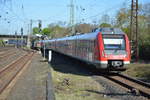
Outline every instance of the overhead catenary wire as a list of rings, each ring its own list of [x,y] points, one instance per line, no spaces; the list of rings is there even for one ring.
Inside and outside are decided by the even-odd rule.
[[[92,1],[94,0],[89,1],[91,0],[87,1],[90,4],[85,7],[81,5],[82,8],[85,9],[83,14],[82,11],[80,11],[78,15],[81,15],[78,17],[76,17],[77,22],[82,22],[83,18],[85,21],[90,20],[92,21],[96,19],[98,20],[101,18],[98,18],[102,15],[111,11],[119,8],[120,4],[120,3],[107,9],[103,10],[102,10],[91,16],[87,16],[87,12],[91,11],[92,10],[87,10],[87,7],[91,7],[94,11],[95,7],[92,5],[97,5],[95,6],[101,5],[94,2],[95,1],[97,0]],[[10,15],[9,18],[6,19],[10,20],[13,24],[13,21],[15,24],[15,20],[16,21],[23,24],[29,23],[29,22],[31,18],[29,19],[25,13],[25,8],[23,2],[23,0],[21,0],[21,3],[20,1],[18,5],[18,1],[14,0],[11,1],[15,1],[12,3],[15,4],[16,2],[16,6],[20,6],[19,8],[19,12],[20,10],[24,11],[22,13],[23,16],[18,15],[18,11],[17,13],[13,8],[11,10],[11,7],[5,6],[10,12],[11,17]],[[48,17],[49,18],[43,19],[42,18],[42,22],[47,22],[51,20],[54,20],[56,23],[57,19],[59,21],[60,18],[65,14],[67,13],[58,13],[57,15]],[[53,6],[60,7],[67,7],[67,5],[62,5],[56,4],[51,6],[55,7]],[[35,19],[35,23],[39,20],[38,18],[36,21]],[[64,15],[67,17],[69,16]],[[74,0],[77,1],[79,0]],[[85,17],[83,16],[86,15]],[[123,0],[125,1],[127,1],[125,0]],[[80,14],[81,12],[82,14]],[[127,0],[128,1],[130,0]],[[92,2],[94,3],[91,3]]]
[[[24,6],[22,1],[22,3],[18,3],[20,4],[18,5],[15,0],[13,0],[14,2],[10,4],[13,4],[14,5],[15,3],[16,7],[20,8],[18,9],[20,10],[17,9],[17,13],[16,10],[14,11],[13,7],[6,4],[2,7],[4,8],[3,11],[4,13],[7,9],[9,14],[6,16],[7,15],[3,15],[4,18],[3,19],[1,17],[1,19],[4,21],[8,21],[13,27],[13,24],[15,24],[15,26],[13,29],[14,31],[14,28],[15,28],[15,32],[16,30],[20,30],[21,27],[24,27],[24,30],[27,30],[27,25],[25,24],[28,24],[29,20],[29,18],[28,20],[24,11]],[[16,14],[18,13],[19,10],[20,11],[22,14],[20,15]],[[6,19],[8,20],[3,20],[4,19]],[[9,29],[11,30],[10,27]]]
[[[120,8],[120,4],[121,6],[123,2],[128,2],[128,0],[124,0],[124,1],[109,8],[101,11],[102,12],[98,12],[97,14],[84,18],[84,20],[91,19],[93,19],[97,17],[107,13],[113,10]]]

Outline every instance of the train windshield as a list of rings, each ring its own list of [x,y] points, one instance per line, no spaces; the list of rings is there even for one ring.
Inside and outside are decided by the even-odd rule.
[[[116,36],[118,35],[114,36],[113,35],[111,36],[103,36],[104,45],[104,49],[107,50],[125,50],[125,40],[123,35],[119,36],[120,35]]]
[[[102,34],[124,34],[122,30],[118,28],[102,28],[101,27],[100,32],[102,32]]]

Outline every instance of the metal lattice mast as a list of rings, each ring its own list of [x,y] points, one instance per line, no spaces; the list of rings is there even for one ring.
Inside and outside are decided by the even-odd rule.
[[[32,32],[33,34],[32,29],[32,25],[33,21],[31,20],[30,19],[30,24],[28,26],[28,36],[27,43],[27,47],[30,48],[31,46],[31,39],[30,41],[31,38]]]
[[[136,60],[138,60],[139,56],[138,39],[138,0],[132,0],[131,9],[131,21],[130,26],[131,24],[130,28],[131,26],[130,31],[130,40],[132,41],[132,45],[131,43],[132,47],[133,55],[131,56],[136,57]]]
[[[75,30],[74,19],[74,4],[73,0],[71,0],[70,3],[70,20],[71,32],[73,34],[75,34]]]
[[[23,47],[23,40],[24,42],[23,33],[23,28],[21,26],[21,47]]]

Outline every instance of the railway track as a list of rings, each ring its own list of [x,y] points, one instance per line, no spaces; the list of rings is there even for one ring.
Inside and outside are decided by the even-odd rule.
[[[104,76],[104,77],[122,86],[126,89],[130,90],[130,92],[134,93],[136,95],[141,95],[148,98],[149,100],[150,98],[150,84],[148,83],[146,83],[136,79],[130,77],[122,74],[112,74],[114,75]]]
[[[0,47],[0,52],[9,50],[10,49],[15,47]]]
[[[0,47],[0,52],[7,50],[9,50],[9,48],[6,48],[2,47],[4,48]]]
[[[0,51],[0,56],[2,56],[6,53],[11,51],[13,49],[9,50],[11,49],[5,49]]]
[[[0,69],[0,94],[4,91],[11,82],[17,75],[24,67],[31,59],[34,53],[32,52],[29,53],[19,58],[15,61],[9,65],[5,67],[2,69]]]
[[[0,59],[5,59],[12,55],[14,55],[16,52],[15,48],[14,50],[10,50],[1,54],[0,55]]]

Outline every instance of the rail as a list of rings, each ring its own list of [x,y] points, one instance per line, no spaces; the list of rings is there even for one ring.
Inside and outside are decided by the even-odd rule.
[[[137,95],[141,95],[147,97],[149,100],[150,98],[150,84],[148,83],[143,82],[134,78],[130,77],[126,75],[120,74],[113,74],[115,75],[103,76],[106,78],[124,87],[130,90],[131,90],[131,92],[136,94]]]
[[[29,53],[21,57],[9,65],[4,68],[0,70],[0,94],[4,91],[11,82],[17,75],[24,67],[28,62],[29,61],[30,61],[34,53],[32,52]]]

